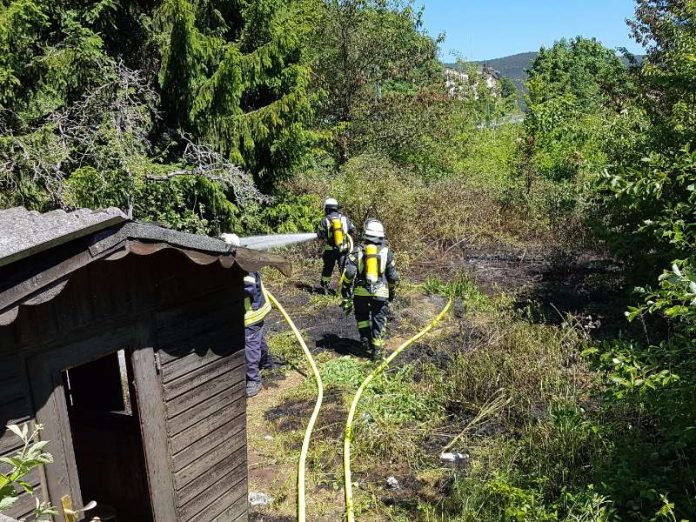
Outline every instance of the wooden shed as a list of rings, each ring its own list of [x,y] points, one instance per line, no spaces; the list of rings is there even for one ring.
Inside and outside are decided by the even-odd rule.
[[[19,208],[0,211],[0,455],[14,454],[20,443],[4,426],[9,423],[37,422],[44,426],[41,437],[56,460],[28,477],[40,497],[60,509],[56,520],[71,522],[61,506],[78,508],[95,499],[100,509],[115,512],[118,522],[228,521],[247,520],[247,480],[242,277],[245,273],[270,264],[285,272],[290,268],[279,257],[240,248],[231,251],[223,241],[130,221],[118,210],[35,213]],[[18,519],[33,509],[34,500],[25,494],[7,514]],[[76,518],[90,520],[94,511]]]

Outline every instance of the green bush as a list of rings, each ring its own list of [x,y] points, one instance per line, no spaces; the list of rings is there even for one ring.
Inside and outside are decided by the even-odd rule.
[[[321,196],[314,194],[298,194],[284,193],[274,199],[271,205],[250,205],[244,208],[241,221],[245,232],[251,234],[292,233],[307,232],[314,232],[323,214]]]
[[[49,441],[36,441],[38,433],[42,429],[42,425],[36,425],[31,433],[29,429],[29,424],[24,424],[23,428],[15,424],[11,424],[6,427],[19,438],[23,445],[21,449],[15,455],[0,458],[0,464],[4,464],[7,469],[0,470],[0,512],[5,511],[18,501],[20,490],[30,495],[34,495],[34,490],[31,484],[24,480],[28,473],[39,466],[53,462],[52,455],[44,450]],[[57,515],[58,511],[45,502],[37,501],[33,515],[37,522],[46,522],[51,519],[51,515]]]

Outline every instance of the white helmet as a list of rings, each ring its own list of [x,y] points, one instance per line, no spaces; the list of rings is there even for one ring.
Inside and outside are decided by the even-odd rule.
[[[239,247],[240,245],[240,239],[238,235],[233,233],[224,233],[220,235],[220,239],[224,240],[226,244],[230,245],[234,247]]]
[[[332,208],[338,209],[339,205],[337,200],[333,198],[326,198],[324,202],[324,208]]]
[[[385,233],[383,224],[379,221],[375,219],[370,219],[365,223],[364,230],[364,235],[365,239],[379,240],[383,240],[385,237]]]

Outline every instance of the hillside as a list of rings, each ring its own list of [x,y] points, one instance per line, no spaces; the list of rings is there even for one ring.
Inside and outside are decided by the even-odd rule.
[[[533,52],[525,52],[507,56],[472,62],[476,64],[485,65],[501,73],[504,77],[512,79],[517,87],[519,100],[523,103],[524,83],[527,78],[527,70],[531,65],[539,53],[535,51]],[[635,56],[638,65],[642,62],[643,56]],[[624,58],[623,60],[628,66],[629,62],[628,59]],[[449,67],[453,64],[444,64]]]
[[[480,61],[475,63],[480,63],[488,66],[498,71],[504,76],[514,80],[517,84],[521,84],[527,77],[526,71],[531,65],[538,53],[536,52],[526,52],[504,57]]]

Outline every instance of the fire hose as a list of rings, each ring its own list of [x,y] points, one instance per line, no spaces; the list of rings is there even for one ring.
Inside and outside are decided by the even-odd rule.
[[[357,406],[363,393],[370,383],[384,371],[388,366],[402,351],[425,335],[438,324],[440,320],[444,317],[452,305],[453,300],[451,297],[445,306],[438,316],[427,326],[414,336],[403,343],[371,372],[360,385],[353,399],[347,420],[344,433],[344,482],[346,513],[348,522],[354,522],[352,483],[351,470],[351,443],[353,435],[353,424]]]
[[[323,399],[323,384],[316,364],[302,336],[292,320],[283,307],[271,293],[266,290],[266,295],[272,303],[280,312],[298,340],[310,365],[316,381],[318,392],[316,403],[305,432],[298,465],[297,482],[297,518],[298,522],[305,522],[306,513],[305,494],[305,479],[306,459],[313,429],[321,407]]]

